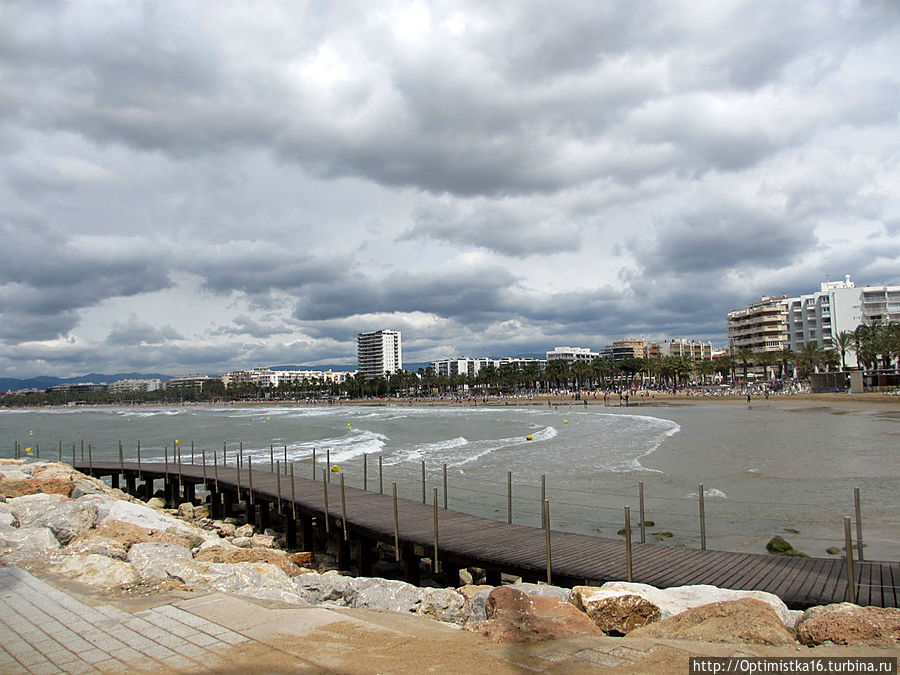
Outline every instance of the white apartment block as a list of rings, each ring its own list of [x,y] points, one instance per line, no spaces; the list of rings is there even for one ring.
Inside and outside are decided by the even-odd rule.
[[[314,382],[341,383],[354,373],[350,373],[330,370],[325,371],[313,370],[274,370],[267,368],[258,368],[254,369],[233,371],[223,376],[222,380],[226,387],[234,385],[248,384],[258,386],[276,388],[284,383],[310,383]]]
[[[380,330],[375,332],[359,333],[357,338],[358,354],[358,372],[368,379],[372,379],[401,371],[403,367],[402,360],[401,335],[399,331],[385,330]]]
[[[123,379],[111,383],[108,387],[109,393],[151,392],[161,389],[161,381],[158,379]]]
[[[861,289],[855,287],[848,274],[843,281],[820,283],[820,291],[789,299],[787,319],[788,326],[789,348],[795,352],[800,350],[805,343],[815,342],[822,348],[832,348],[834,338],[843,331],[853,332],[864,321],[861,298]],[[847,366],[856,366],[856,355],[851,351],[846,354]]]
[[[596,358],[600,357],[599,353],[592,352],[589,348],[574,347],[566,346],[557,346],[551,351],[546,352],[546,360],[562,360],[569,364],[571,364],[582,361],[589,362]]]
[[[649,358],[672,357],[680,358],[696,362],[712,358],[712,342],[691,341],[686,339],[679,338],[673,340],[649,344],[647,350]]]

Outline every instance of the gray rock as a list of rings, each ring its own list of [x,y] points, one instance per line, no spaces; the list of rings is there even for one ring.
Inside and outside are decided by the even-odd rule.
[[[139,581],[139,575],[131,564],[104,555],[92,553],[81,553],[66,559],[58,569],[64,575],[89,585],[102,588],[115,588],[133,585]]]
[[[327,603],[346,606],[345,593],[351,596],[355,591],[353,583],[356,579],[333,573],[320,574],[316,573],[304,573],[293,578],[293,585],[298,594],[309,604],[320,604]]]
[[[25,527],[23,528],[11,528],[0,532],[0,562],[7,563],[15,563],[26,562],[43,558],[48,554],[60,548],[59,542],[50,529],[45,527]]]
[[[568,603],[571,595],[571,589],[559,587],[547,584],[519,583],[509,585],[510,588],[526,593],[528,595],[539,597],[553,597]]]
[[[231,541],[232,545],[239,548],[249,548],[252,542],[250,537],[242,536],[240,537],[234,536]]]
[[[472,598],[471,603],[469,621],[482,621],[487,620],[486,609],[486,604],[491,591],[494,590],[495,587],[489,586],[476,592]]]
[[[465,568],[458,570],[458,576],[460,585],[470,585],[474,584],[474,579],[471,573]]]
[[[127,555],[127,561],[132,564],[142,580],[160,580],[173,577],[181,578],[178,573],[183,570],[181,563],[192,560],[191,552],[187,548],[169,543],[161,543],[142,542],[132,545]]]
[[[18,523],[23,523],[38,522],[46,510],[51,507],[64,501],[68,498],[59,494],[52,494],[36,493],[13,498],[7,500],[6,504]]]
[[[448,622],[462,625],[468,617],[465,606],[465,598],[459,593],[454,590],[445,588],[426,588],[421,590],[421,601],[417,610],[418,614],[444,622]]]
[[[371,583],[355,591],[350,602],[350,608],[361,608],[380,609],[394,612],[407,613],[417,613],[423,599],[424,590],[402,581],[379,579],[373,579]]]
[[[13,527],[13,526],[16,521],[14,516],[5,503],[0,503],[0,530]]]
[[[254,526],[250,524],[246,524],[236,528],[234,536],[237,537],[252,537],[255,531]]]
[[[114,559],[125,561],[127,554],[127,549],[123,543],[114,539],[103,537],[92,537],[92,538],[73,541],[67,545],[66,550],[71,553],[76,554],[91,554],[100,555]]]
[[[184,562],[174,566],[171,576],[179,578],[191,589],[208,589],[266,600],[273,600],[298,604],[305,604],[304,599],[290,579],[279,567],[266,563],[222,563]]]

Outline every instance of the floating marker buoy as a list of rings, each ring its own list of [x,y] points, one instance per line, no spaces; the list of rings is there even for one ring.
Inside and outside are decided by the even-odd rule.
[[[532,435],[527,435],[526,438],[527,442],[528,441],[534,440],[533,439]]]
[[[175,445],[179,445],[179,441],[177,438],[174,442]]]
[[[349,423],[347,423],[347,427],[351,427],[351,424]]]
[[[26,453],[29,454],[32,452],[32,448],[31,447],[27,447],[25,450]]]
[[[334,465],[331,467],[331,471],[335,473],[338,473],[340,470],[338,465]]]
[[[29,435],[32,436],[34,432],[32,431],[34,430],[29,430]]]
[[[563,420],[564,425],[565,424],[568,424],[569,423],[568,420]]]

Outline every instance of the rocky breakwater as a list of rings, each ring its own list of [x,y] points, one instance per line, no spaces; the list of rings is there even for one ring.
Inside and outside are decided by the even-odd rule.
[[[354,577],[320,569],[311,552],[288,553],[278,548],[281,540],[275,531],[259,532],[234,520],[210,520],[206,507],[183,503],[177,510],[164,510],[161,500],[140,501],[62,464],[0,460],[0,564],[13,564],[67,577],[107,591],[144,594],[167,589],[218,591],[297,604],[401,612],[444,622],[501,642],[528,642],[570,636],[620,636],[777,646],[862,645],[897,649],[900,644],[900,610],[838,604],[799,612],[789,610],[777,596],[759,591],[736,591],[708,586],[690,586],[662,589],[642,584],[616,582],[570,589],[541,584],[465,585],[458,588],[420,588],[398,580]]]

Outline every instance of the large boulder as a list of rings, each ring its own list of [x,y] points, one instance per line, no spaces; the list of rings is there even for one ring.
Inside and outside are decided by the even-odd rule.
[[[149,530],[178,535],[187,538],[191,548],[198,546],[205,540],[218,537],[214,533],[210,533],[200,528],[189,525],[178,519],[159,512],[140,503],[116,500],[112,500],[104,507],[99,508],[99,521],[101,525],[114,520],[133,524]]]
[[[768,604],[756,599],[744,598],[737,600],[713,603],[690,609],[671,617],[639,628],[629,633],[629,637],[668,639],[682,639],[712,642],[756,644],[778,646],[795,644],[795,640],[773,608]]]
[[[349,600],[349,606],[355,608],[361,608],[380,609],[394,612],[407,613],[417,613],[423,598],[424,589],[402,581],[382,579],[368,579],[366,583],[351,584],[351,592],[346,595],[345,599]],[[460,595],[460,605],[464,602]]]
[[[44,513],[50,508],[66,500],[66,497],[60,494],[51,494],[35,493],[13,498],[8,498],[6,504],[10,511],[16,519],[18,524],[39,522]]]
[[[453,623],[461,625],[465,622],[468,616],[465,599],[461,594],[452,589],[442,588],[423,588],[421,594],[421,600],[416,613],[439,621]]]
[[[463,626],[467,630],[479,633],[499,642],[529,642],[580,635],[599,636],[604,635],[588,617],[569,603],[554,597],[532,596],[509,587],[499,587],[490,592],[486,608],[487,621],[470,621]]]
[[[328,604],[346,606],[345,593],[352,590],[355,579],[332,572],[322,574],[310,572],[301,574],[293,578],[293,584],[297,593],[309,604]]]
[[[261,548],[255,548],[245,549],[234,547],[227,548],[219,546],[212,546],[201,549],[194,557],[195,560],[205,562],[237,563],[242,562],[252,562],[273,564],[281,569],[289,577],[295,577],[301,574],[300,568],[292,562],[286,554],[280,551]]]
[[[858,645],[896,647],[900,642],[900,609],[892,608],[862,607],[848,602],[810,608],[804,613],[797,624],[797,639],[803,644],[810,646],[820,645],[829,642],[842,645]]]
[[[0,530],[12,528],[16,521],[15,517],[10,510],[5,502],[0,504]]]
[[[133,566],[127,562],[109,557],[101,554],[87,553],[74,555],[64,560],[58,571],[67,576],[89,585],[106,589],[126,587],[136,583],[141,579]]]
[[[296,589],[291,580],[279,567],[266,563],[241,562],[232,564],[195,561],[185,561],[172,565],[171,576],[178,579],[192,590],[213,590],[266,600],[271,600],[304,605],[305,600]]]
[[[661,619],[666,619],[692,608],[713,603],[748,598],[756,599],[767,603],[774,609],[786,626],[793,627],[796,618],[779,597],[767,592],[724,589],[709,585],[692,585],[661,589],[645,584],[626,582],[608,582],[599,587],[581,586],[573,587],[570,602],[583,611],[587,612],[588,605],[609,598],[630,595],[635,595],[655,605],[659,610]]]
[[[10,564],[34,561],[44,557],[60,548],[59,542],[51,530],[45,527],[26,527],[22,528],[10,528],[6,530],[0,531],[0,563]]]
[[[553,597],[562,600],[564,603],[569,601],[572,593],[571,589],[555,586],[548,584],[520,583],[514,583],[507,587],[526,593],[527,595],[543,597]]]
[[[73,473],[70,467],[67,471],[63,470],[63,465],[52,464],[50,465],[38,464],[20,465],[6,465],[0,472],[0,493],[12,498],[38,493],[63,495],[67,497],[71,495],[75,486],[72,477]],[[57,470],[51,467],[59,467]]]
[[[29,509],[19,517],[19,523],[21,527],[40,526],[49,527],[61,544],[66,545],[77,536],[91,530],[97,519],[97,509],[94,504],[77,500],[64,500],[50,506],[43,510]]]
[[[487,619],[485,610],[487,599],[494,586],[488,585],[465,585],[458,588],[457,592],[463,596],[465,604],[464,609],[469,620],[474,621],[482,621]]]
[[[603,598],[588,602],[585,608],[585,612],[598,627],[607,635],[623,636],[640,627],[659,620],[661,616],[660,609],[652,602],[637,595],[626,594]]]
[[[118,560],[125,561],[127,554],[127,548],[121,542],[111,538],[96,536],[89,536],[76,538],[66,546],[66,552],[73,554],[90,554],[99,555]]]
[[[140,542],[131,546],[127,555],[127,561],[133,565],[135,570],[142,580],[163,580],[169,578],[182,579],[183,562],[192,562],[191,551],[185,547],[169,543],[162,543]]]

